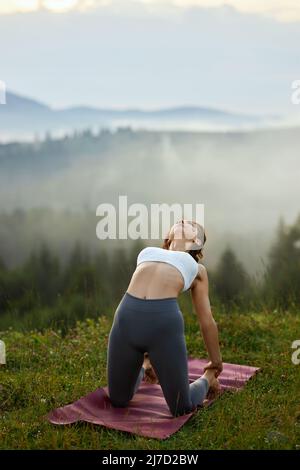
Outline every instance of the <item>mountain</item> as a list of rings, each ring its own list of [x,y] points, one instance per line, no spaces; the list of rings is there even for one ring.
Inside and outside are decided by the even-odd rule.
[[[145,128],[151,130],[163,129],[168,130],[224,130],[249,127],[257,127],[264,121],[263,117],[238,114],[211,108],[195,106],[181,106],[169,108],[152,110],[130,109],[114,109],[96,108],[85,106],[78,106],[62,109],[55,109],[34,99],[24,97],[9,91],[6,95],[6,105],[0,105],[0,141],[16,140],[25,138],[31,140],[34,136],[50,132],[54,135],[67,133],[88,128],[116,128],[122,126],[137,128]]]
[[[0,115],[8,113],[20,113],[29,112],[33,113],[40,112],[51,112],[50,107],[33,99],[27,98],[13,93],[7,92],[6,95],[6,105],[0,106]]]

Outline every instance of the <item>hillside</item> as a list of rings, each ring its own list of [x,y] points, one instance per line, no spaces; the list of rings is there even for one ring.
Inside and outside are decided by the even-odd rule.
[[[108,335],[112,321],[112,315],[99,317],[97,322],[90,320],[80,323],[63,338],[60,333],[48,330],[43,333],[33,332],[25,334],[10,331],[0,334],[7,347],[7,366],[0,368],[1,399],[0,404],[0,449],[229,449],[299,449],[300,443],[300,367],[291,363],[291,344],[300,330],[300,316],[289,313],[279,314],[266,311],[259,314],[214,314],[219,327],[221,347],[224,361],[261,367],[261,371],[250,381],[242,391],[235,394],[227,392],[210,407],[198,411],[179,432],[165,441],[144,438],[107,428],[81,423],[63,427],[51,425],[42,418],[52,409],[70,403],[92,390],[106,385],[106,356]],[[195,318],[183,307],[188,354],[192,357],[207,357]]]

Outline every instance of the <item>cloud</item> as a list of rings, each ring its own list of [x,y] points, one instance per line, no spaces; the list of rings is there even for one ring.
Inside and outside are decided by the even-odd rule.
[[[9,13],[38,11],[42,9],[58,13],[64,13],[73,10],[86,11],[86,10],[104,7],[109,7],[119,12],[124,12],[132,7],[143,6],[145,14],[157,13],[165,11],[165,9],[185,9],[194,6],[209,8],[221,7],[225,5],[230,6],[241,12],[248,14],[257,14],[269,17],[284,22],[295,22],[300,21],[300,0],[217,0],[0,0],[0,14]]]
[[[106,3],[98,0],[0,0],[0,14],[13,13],[22,13],[38,11],[43,9],[55,12],[64,12],[69,11],[75,9],[87,8],[100,5]]]

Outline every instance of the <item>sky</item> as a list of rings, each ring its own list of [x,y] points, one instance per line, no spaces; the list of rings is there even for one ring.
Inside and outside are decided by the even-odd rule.
[[[300,0],[227,0],[225,5],[219,0],[73,0],[0,0],[0,37],[1,51],[0,80],[5,82],[7,90],[37,99],[56,108],[75,105],[86,105],[99,107],[152,109],[184,105],[206,106],[249,114],[291,114],[300,112],[300,106],[291,105],[292,83],[300,78]]]

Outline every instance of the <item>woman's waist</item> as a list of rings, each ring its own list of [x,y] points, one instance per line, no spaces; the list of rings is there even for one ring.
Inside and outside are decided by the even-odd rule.
[[[164,311],[169,310],[178,310],[179,308],[178,300],[177,296],[173,295],[169,295],[168,293],[163,297],[155,297],[157,296],[149,297],[141,297],[132,293],[127,290],[124,295],[122,300],[126,300],[126,305],[134,310]]]

